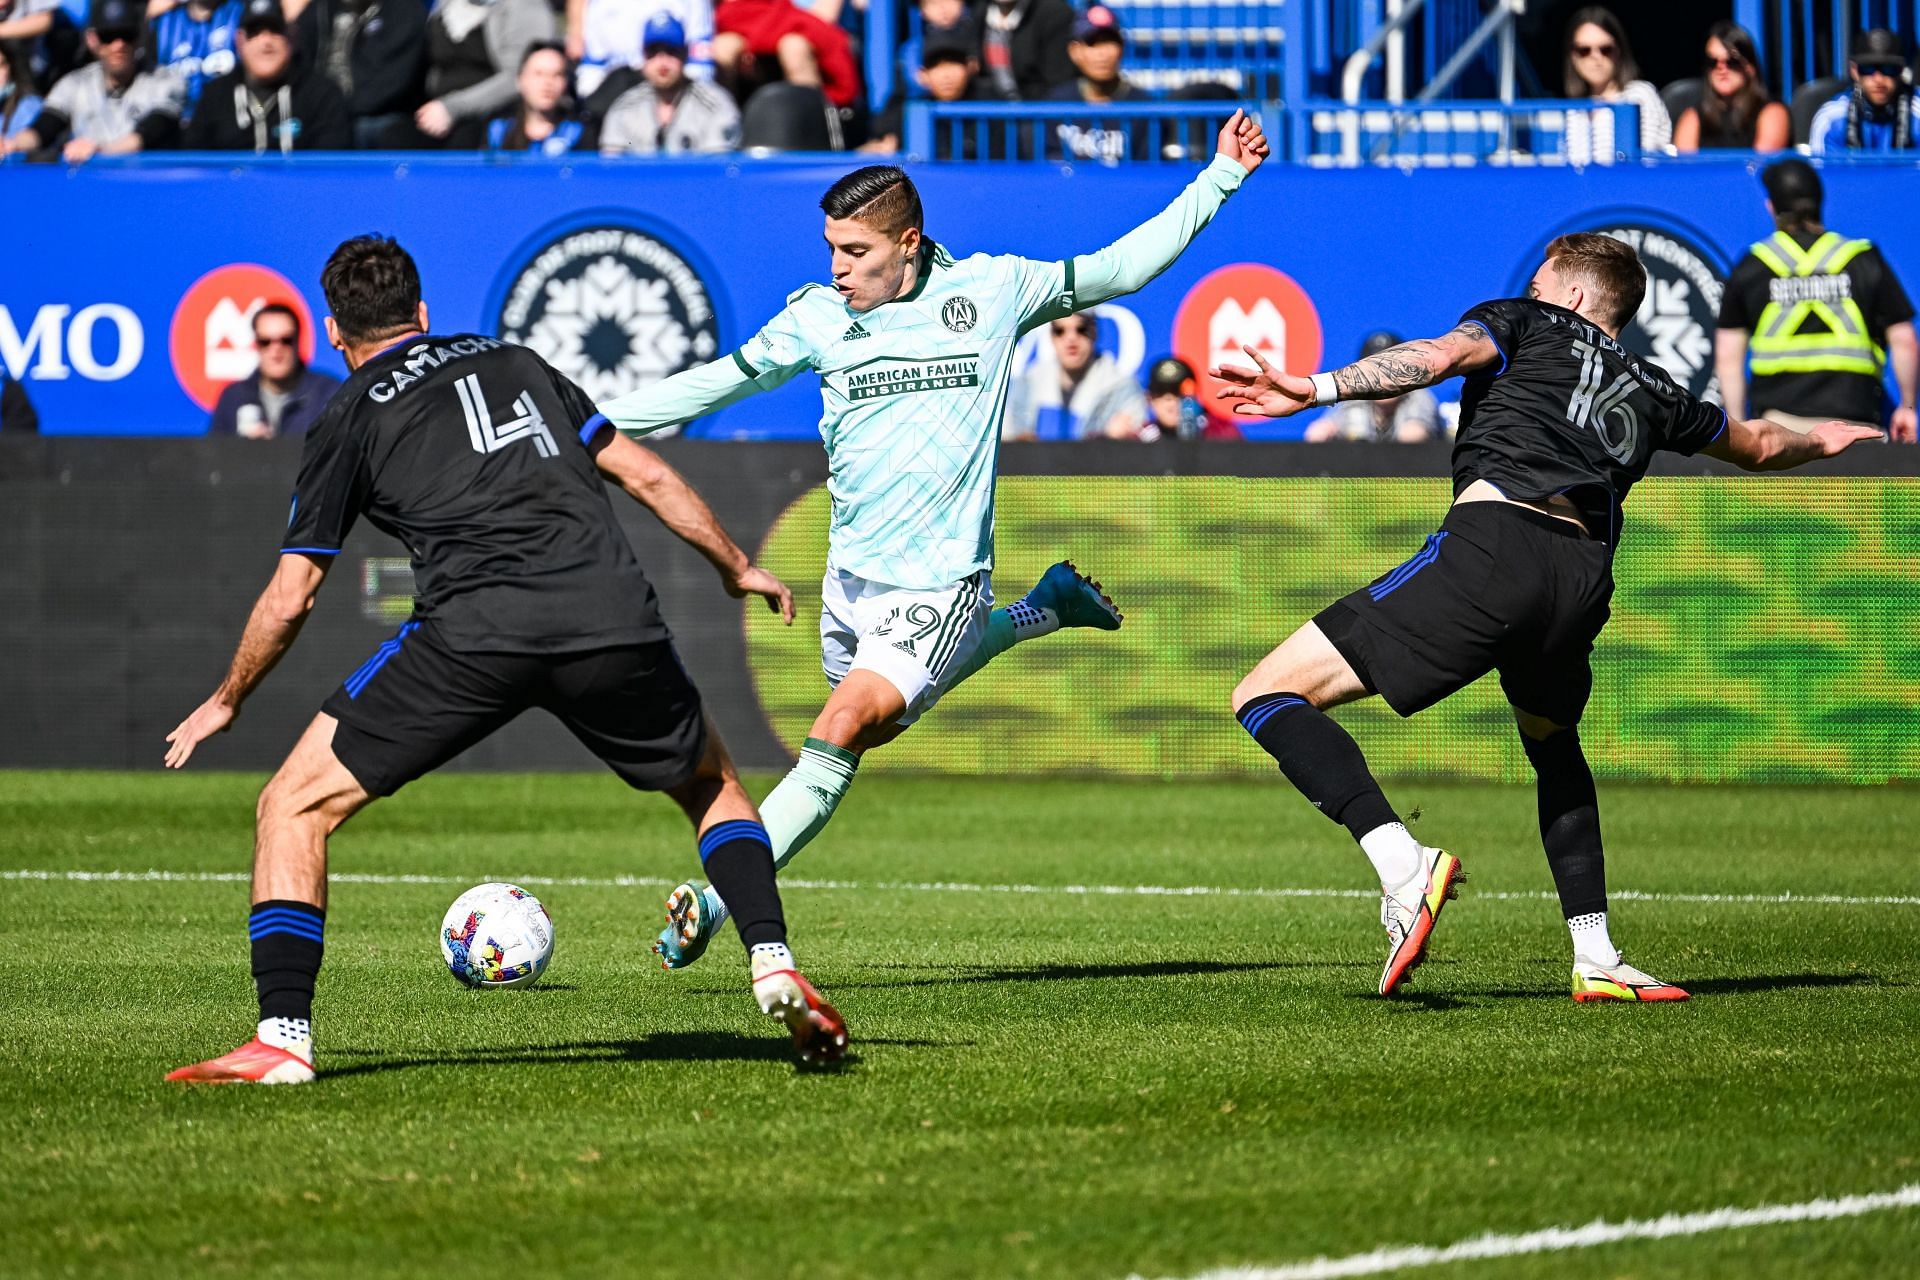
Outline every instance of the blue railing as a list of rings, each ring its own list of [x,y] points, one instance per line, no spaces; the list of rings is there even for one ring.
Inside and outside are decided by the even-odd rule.
[[[1217,130],[1241,103],[1227,101],[1124,103],[1094,106],[1072,103],[909,103],[904,116],[904,153],[914,159],[1114,164],[1158,160],[1202,160],[1213,152]],[[1276,149],[1282,147],[1280,110],[1271,104],[1261,110],[1262,121]]]

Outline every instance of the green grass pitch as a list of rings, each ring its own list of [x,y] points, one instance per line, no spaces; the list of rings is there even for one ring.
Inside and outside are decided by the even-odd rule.
[[[1614,932],[1632,960],[1696,991],[1690,1005],[1577,1007],[1566,998],[1567,948],[1524,789],[1425,783],[1389,788],[1424,838],[1460,853],[1472,877],[1406,999],[1372,996],[1383,946],[1375,904],[1357,897],[1054,892],[1062,886],[1365,889],[1369,870],[1346,838],[1274,779],[1211,783],[864,778],[827,834],[794,864],[787,905],[797,955],[850,1020],[857,1059],[836,1075],[799,1074],[746,995],[743,960],[731,939],[689,973],[664,975],[647,952],[663,891],[610,877],[680,878],[696,865],[685,823],[668,803],[597,776],[431,777],[356,819],[334,842],[335,884],[316,1014],[322,1080],[304,1089],[178,1088],[163,1072],[244,1040],[252,1021],[243,882],[73,880],[65,871],[245,872],[256,777],[0,773],[0,916],[9,965],[0,993],[0,1274],[87,1276],[1174,1276],[1559,1226],[1892,1190],[1920,1180],[1920,909],[1908,903],[1781,901],[1776,895],[1915,896],[1911,790],[1606,788],[1602,800],[1616,894]],[[1920,1208],[1428,1269],[1432,1277],[1893,1277],[1920,1267]],[[468,993],[440,969],[433,930],[457,890],[488,877],[600,880],[535,886],[557,920],[558,953],[543,985],[525,992]]]

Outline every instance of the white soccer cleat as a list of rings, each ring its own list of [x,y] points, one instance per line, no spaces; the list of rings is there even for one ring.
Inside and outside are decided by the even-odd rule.
[[[1424,959],[1430,934],[1447,902],[1457,897],[1459,884],[1467,878],[1459,860],[1440,849],[1422,849],[1427,861],[1424,879],[1402,889],[1398,898],[1393,893],[1383,894],[1381,920],[1391,947],[1378,986],[1379,995],[1390,995]]]
[[[1625,963],[1623,959],[1613,965],[1601,965],[1576,958],[1572,971],[1572,998],[1579,1003],[1616,1001],[1635,1002],[1676,1002],[1690,999],[1689,993]]]
[[[755,954],[752,963],[752,990],[764,1013],[784,1024],[792,1035],[794,1047],[801,1062],[807,1065],[831,1064],[844,1056],[849,1041],[846,1026],[840,1015],[793,966],[791,958],[774,958]]]

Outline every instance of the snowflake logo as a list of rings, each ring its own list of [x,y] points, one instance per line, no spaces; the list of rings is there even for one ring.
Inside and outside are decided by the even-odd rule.
[[[635,390],[714,357],[720,348],[717,321],[705,284],[685,260],[654,236],[626,226],[597,226],[571,232],[537,250],[511,278],[498,322],[501,338],[529,346],[598,402]]]

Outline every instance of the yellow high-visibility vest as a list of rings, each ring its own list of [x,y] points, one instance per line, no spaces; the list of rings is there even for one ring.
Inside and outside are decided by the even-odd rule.
[[[1866,239],[1849,240],[1829,230],[1804,250],[1783,231],[1751,246],[1751,252],[1782,282],[1770,285],[1770,300],[1757,319],[1750,343],[1752,373],[1756,376],[1795,373],[1836,372],[1881,377],[1885,351],[1875,343],[1843,269],[1871,244]],[[1824,327],[1806,331],[1809,319],[1818,319]]]

